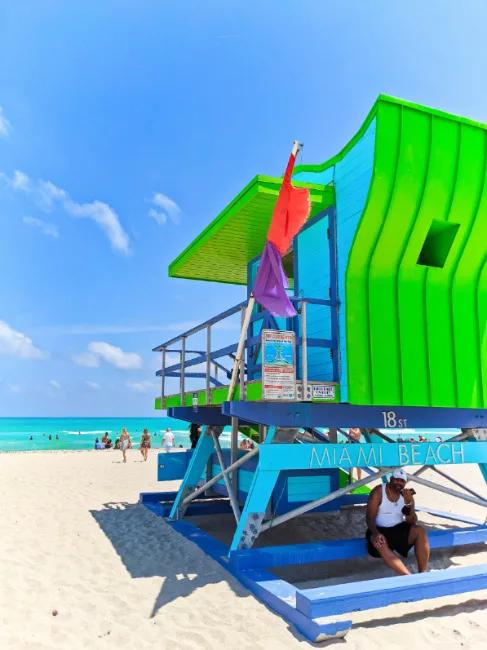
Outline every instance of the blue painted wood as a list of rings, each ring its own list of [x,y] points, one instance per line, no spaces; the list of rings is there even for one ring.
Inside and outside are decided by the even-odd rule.
[[[261,471],[258,466],[253,478],[250,490],[247,497],[231,546],[231,550],[237,550],[242,542],[244,538],[246,527],[250,520],[254,519],[254,515],[258,517],[262,517],[266,510],[270,500],[275,485],[279,476],[279,470],[275,471]],[[261,448],[266,445],[261,445]]]
[[[327,234],[328,228],[328,213],[324,212],[306,225],[294,240],[298,255],[299,291],[300,295],[322,300],[330,300],[330,265],[329,242]],[[322,346],[318,348],[310,345],[309,339],[326,339],[331,343],[331,308],[311,303],[307,305],[308,369],[308,380],[333,381],[333,366],[328,347]],[[298,338],[301,334],[301,316],[297,322]],[[300,366],[297,373],[298,379],[302,379]]]
[[[230,556],[231,561],[240,569],[249,568],[264,568],[338,560],[343,560],[367,556],[366,542],[364,538],[341,539],[323,542],[247,549],[231,551]],[[431,549],[462,546],[487,542],[487,526],[483,525],[470,528],[461,528],[428,532],[429,541]]]
[[[337,261],[338,298],[341,304],[339,317],[341,373],[340,380],[340,389],[341,401],[346,402],[348,398],[348,378],[346,336],[346,309],[345,278],[349,255],[355,234],[366,202],[372,176],[374,157],[376,122],[375,117],[363,136],[336,166],[335,173],[335,183],[337,222]]]
[[[297,403],[257,402],[224,402],[221,406],[224,415],[239,417],[248,421],[274,426],[289,427],[335,427],[348,428],[358,426],[364,428],[384,428],[384,412],[394,411],[397,421],[407,422],[404,426],[414,428],[481,428],[487,426],[487,409],[441,408],[437,407],[369,406],[334,403]],[[401,433],[401,428],[390,429],[394,433]]]
[[[386,578],[300,591],[296,591],[296,609],[308,617],[313,618],[338,615],[351,612],[372,609],[402,602],[411,602],[480,590],[487,588],[487,564],[457,568],[433,572]]]
[[[407,443],[343,445],[339,444],[296,445],[284,444],[270,446],[262,445],[260,451],[259,466],[262,470],[313,469],[336,467],[345,469],[364,466],[381,467],[388,467],[415,465],[430,465],[475,463],[487,461],[487,442],[444,442],[440,443]]]
[[[188,488],[196,487],[201,476],[214,449],[214,445],[213,438],[204,432],[199,439],[195,450],[189,462],[188,467],[183,479],[177,496],[170,514],[172,518],[176,516],[178,507],[184,496]]]
[[[296,588],[283,580],[279,580],[269,572],[262,570],[237,571],[227,562],[228,548],[196,527],[184,521],[168,522],[176,531],[194,543],[235,577],[257,597],[276,613],[282,616],[293,625],[309,640],[315,642],[339,635],[343,636],[351,627],[351,620],[327,621],[313,621],[296,610],[295,604]]]
[[[288,502],[291,503],[312,501],[317,499],[320,497],[330,493],[330,477],[328,476],[319,475],[315,477],[311,476],[302,477],[298,476],[288,478]]]
[[[188,466],[189,459],[191,458],[192,454],[188,454],[188,451],[174,451],[170,453],[159,453],[157,459],[157,481],[177,480],[183,478]]]
[[[229,426],[231,425],[231,417],[222,414],[220,406],[209,406],[207,407],[201,408],[183,407],[175,407],[167,409],[168,417],[174,418],[190,422],[197,422],[202,425]]]

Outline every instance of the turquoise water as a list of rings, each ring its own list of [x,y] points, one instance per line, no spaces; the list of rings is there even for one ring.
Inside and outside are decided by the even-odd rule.
[[[148,418],[0,418],[0,451],[53,450],[51,449],[70,450],[94,449],[96,437],[100,439],[107,431],[113,443],[120,434],[122,427],[126,427],[132,438],[134,445],[139,443],[142,430],[146,426],[152,435],[152,447],[161,447],[162,434],[168,426],[174,433],[176,446],[190,447],[189,434],[189,423],[171,418],[158,417]],[[419,434],[433,442],[439,435],[444,441],[460,431],[456,429],[406,429],[401,431],[383,430],[386,434],[393,438],[402,437],[406,442],[413,438],[417,441]],[[222,447],[229,446],[230,436],[229,429],[225,429],[221,437]],[[344,437],[339,435],[339,441],[345,441]],[[53,440],[48,440],[50,434]],[[57,434],[59,440],[55,439]]]
[[[96,438],[101,439],[105,432],[108,432],[113,443],[120,434],[122,427],[126,427],[135,445],[139,443],[142,429],[146,426],[151,434],[153,447],[161,447],[161,434],[168,426],[174,432],[176,446],[190,447],[189,434],[189,423],[170,418],[158,417],[152,418],[0,418],[0,451],[50,450],[55,449],[72,450],[93,449]],[[224,433],[222,437],[222,444],[225,445],[228,434]],[[55,439],[57,434],[59,440]]]

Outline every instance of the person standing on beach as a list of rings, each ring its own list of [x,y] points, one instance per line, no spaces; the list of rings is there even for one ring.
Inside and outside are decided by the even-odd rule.
[[[411,573],[394,551],[406,559],[410,549],[414,547],[419,573],[427,572],[430,550],[427,532],[423,526],[418,525],[418,519],[415,511],[414,490],[404,488],[408,478],[406,472],[400,468],[395,468],[389,482],[375,487],[371,492],[368,498],[366,514],[367,529],[366,534],[367,548],[370,555],[376,558],[380,558],[399,575],[407,575]]]
[[[173,433],[171,432],[170,428],[167,428],[165,432],[163,437],[163,441],[166,451],[166,453],[170,453],[171,450],[174,445],[175,438]]]
[[[140,451],[144,459],[144,461],[147,461],[148,450],[151,448],[151,437],[149,433],[147,428],[146,427],[143,431],[140,443]]]
[[[130,444],[131,446],[131,440],[126,428],[124,428],[126,427],[122,428],[122,432],[120,438],[120,448],[122,452],[123,456],[123,462],[126,463],[127,461],[126,456],[126,452],[129,447]]]
[[[202,431],[200,425],[196,423],[192,423],[190,426],[190,433],[191,449],[192,449],[196,448],[198,441]]]

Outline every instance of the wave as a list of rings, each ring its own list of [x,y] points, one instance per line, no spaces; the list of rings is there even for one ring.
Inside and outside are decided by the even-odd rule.
[[[102,435],[106,433],[114,433],[110,430],[103,430],[81,431],[68,431],[64,430],[59,433],[65,433],[69,435]]]

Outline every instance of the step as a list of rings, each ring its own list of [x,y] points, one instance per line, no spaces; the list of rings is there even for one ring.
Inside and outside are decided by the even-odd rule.
[[[252,568],[263,568],[337,560],[343,560],[367,556],[365,537],[347,539],[268,547],[255,548],[233,551],[230,555],[232,563],[239,569]],[[443,530],[428,531],[428,536],[431,548],[433,549],[482,543],[487,541],[487,525]]]
[[[296,607],[298,611],[312,619],[377,608],[404,602],[411,602],[474,591],[487,589],[487,564],[449,569],[405,576],[399,576],[305,590],[296,590]]]

